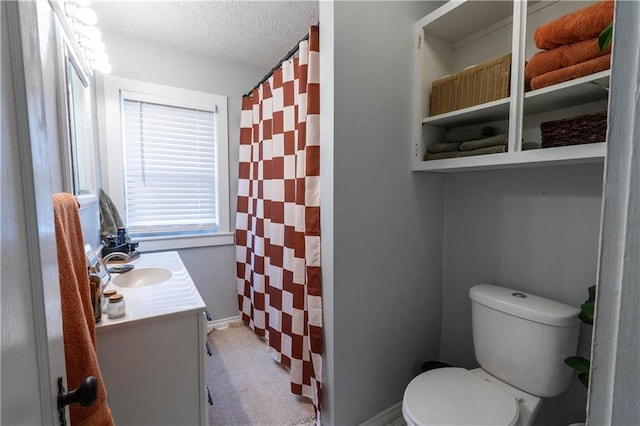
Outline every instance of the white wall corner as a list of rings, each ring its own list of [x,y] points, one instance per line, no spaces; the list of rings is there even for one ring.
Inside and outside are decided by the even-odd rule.
[[[211,333],[214,329],[217,330],[221,330],[225,329],[231,325],[236,324],[241,322],[241,318],[238,314],[238,316],[230,317],[216,320],[208,321],[207,324],[207,334]]]
[[[371,418],[359,424],[359,426],[384,426],[390,423],[395,425],[394,420],[402,419],[402,401],[401,401],[381,412],[377,414]],[[402,423],[397,424],[404,424],[404,420]]]

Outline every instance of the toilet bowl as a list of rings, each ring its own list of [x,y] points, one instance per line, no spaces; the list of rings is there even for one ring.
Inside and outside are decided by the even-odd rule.
[[[492,285],[480,284],[471,288],[469,295],[472,301],[472,320],[474,351],[480,368],[470,370],[454,367],[438,368],[424,372],[412,380],[405,390],[402,407],[404,419],[408,425],[510,425],[531,426],[544,398],[556,396],[565,391],[571,382],[574,373],[564,364],[564,359],[576,354],[579,326],[578,309],[561,303],[522,292]]]
[[[479,368],[471,370],[453,367],[431,370],[421,374],[412,380],[405,391],[402,408],[403,416],[408,426],[419,425],[509,425],[530,426],[541,405],[543,399],[522,391],[501,381]]]

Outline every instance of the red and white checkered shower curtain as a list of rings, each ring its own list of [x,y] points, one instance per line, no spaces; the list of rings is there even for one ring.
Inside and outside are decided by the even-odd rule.
[[[273,358],[291,369],[291,392],[312,398],[318,414],[321,396],[322,360],[322,318],[320,256],[319,143],[319,28],[315,26],[310,29],[308,41],[300,41],[298,58],[284,62],[268,81],[255,90],[250,97],[244,97],[242,104],[236,232],[238,303],[242,317],[258,335],[266,337]]]

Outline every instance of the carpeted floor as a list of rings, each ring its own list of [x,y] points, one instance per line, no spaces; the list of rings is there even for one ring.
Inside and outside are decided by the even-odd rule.
[[[267,344],[249,328],[241,324],[235,324],[223,330],[215,330],[209,334],[208,340],[212,350],[212,357],[207,357],[208,367],[208,385],[214,405],[209,405],[209,421],[211,426],[288,425],[315,425],[313,404],[307,399],[290,393],[289,372],[273,360],[269,354]]]

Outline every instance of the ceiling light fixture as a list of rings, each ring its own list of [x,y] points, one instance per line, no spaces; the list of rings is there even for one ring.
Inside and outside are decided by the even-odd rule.
[[[95,12],[88,7],[91,2],[87,0],[71,0],[64,3],[64,10],[74,37],[89,67],[93,70],[103,73],[107,73],[111,72],[111,67],[104,43],[101,41],[102,35],[100,30],[95,26],[98,20]]]

